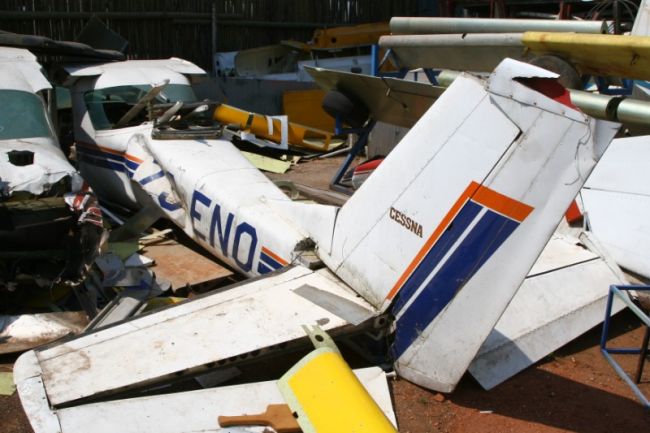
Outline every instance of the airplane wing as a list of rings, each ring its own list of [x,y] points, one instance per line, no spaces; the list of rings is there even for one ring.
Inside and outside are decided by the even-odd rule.
[[[628,284],[627,280],[607,252],[593,241],[593,236],[583,232],[579,238],[560,234],[556,231],[512,300],[476,355],[468,370],[484,389],[489,390],[563,346],[602,322],[610,284]],[[625,305],[617,300],[613,306],[613,311],[618,313]]]
[[[320,325],[322,329],[335,335],[343,328],[361,324],[376,315],[375,310],[326,270],[313,271],[297,266],[269,277],[250,281],[233,288],[204,296],[165,310],[111,326],[66,342],[37,350],[27,357],[21,357],[15,366],[16,382],[25,387],[44,387],[48,402],[54,408],[76,404],[82,401],[166,382],[185,375],[190,375],[211,369],[278,353],[301,339],[306,344],[302,324]],[[32,373],[24,373],[29,357],[36,355],[38,366],[30,366]]]
[[[424,83],[386,77],[378,77],[317,68],[305,67],[307,71],[318,85],[325,90],[337,90],[353,96],[367,107],[373,119],[404,127],[410,127],[415,124],[445,90],[445,88]]]
[[[591,74],[601,76],[611,76],[643,80],[650,80],[650,38],[646,35],[620,35],[547,31],[527,31],[523,33],[484,33],[479,30],[468,30],[468,33],[459,32],[452,34],[397,34],[380,37],[379,44],[382,48],[391,49],[401,66],[411,69],[420,68],[443,69],[480,72],[492,71],[505,57],[528,62],[539,56],[552,55],[562,58],[574,67],[582,74]],[[636,34],[646,32],[642,29],[645,11],[642,6],[639,16]],[[414,29],[435,31],[436,27],[417,25],[413,25]]]
[[[647,259],[650,255],[650,225],[647,217],[650,213],[650,179],[644,165],[650,156],[648,150],[648,136],[615,139],[582,190],[581,196],[590,229],[604,246],[609,250],[618,264],[634,272],[650,278],[650,264]]]
[[[18,34],[0,31],[0,46],[23,48],[37,54],[60,56],[70,56],[76,58],[81,58],[105,61],[109,60],[125,60],[125,55],[119,51],[94,49],[88,45],[82,43],[69,41],[58,41],[42,36]]]
[[[396,57],[400,66],[412,69],[418,68],[447,69],[462,71],[483,72],[493,70],[503,59],[508,58],[524,61],[531,59],[531,55],[526,50],[521,39],[522,33],[471,33],[467,34],[399,35],[382,36],[378,44],[385,49],[391,49]]]
[[[89,433],[176,433],[197,432],[210,433],[247,432],[252,430],[221,428],[217,421],[219,415],[228,415],[262,413],[269,404],[285,404],[284,400],[275,381],[266,381],[243,384],[134,398],[128,398],[51,410],[46,406],[37,406],[28,403],[24,406],[32,422],[32,426],[37,433]],[[396,424],[385,372],[377,367],[354,370],[356,376],[392,424]],[[40,395],[32,395],[36,401],[46,398],[42,391]],[[31,360],[35,366],[38,361],[31,352]],[[27,382],[21,382],[23,391]]]
[[[650,80],[650,37],[644,36],[580,34],[566,33],[525,32],[522,38],[523,44],[533,53],[539,55],[550,54],[560,56],[575,66],[583,74],[592,74],[602,76],[613,76],[633,79]]]
[[[569,32],[595,34],[606,32],[606,23],[602,21],[543,20],[537,19],[515,19],[424,17],[393,17],[390,23],[391,35],[380,37],[379,44],[382,48],[392,49],[399,62],[400,66],[412,69],[421,67],[428,68],[481,72],[493,70],[503,59],[508,58],[526,61],[532,57],[527,51],[521,39],[523,33],[532,31],[547,32]]]

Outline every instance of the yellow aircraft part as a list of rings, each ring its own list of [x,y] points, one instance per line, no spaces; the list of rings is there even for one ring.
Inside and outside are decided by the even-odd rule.
[[[178,304],[187,300],[187,298],[177,297],[172,296],[168,297],[158,297],[152,298],[146,302],[146,307],[141,311],[146,312],[159,308],[167,306],[172,305]]]
[[[237,125],[239,129],[253,133],[256,137],[265,139],[280,143],[282,139],[281,132],[281,122],[277,119],[272,119],[272,130],[270,134],[269,131],[267,116],[255,113],[248,112],[225,104],[221,104],[215,110],[213,117],[217,121],[227,125]],[[290,122],[289,121],[287,142],[291,145],[297,146],[319,151],[324,151],[328,150],[331,140],[332,134],[328,132]],[[322,145],[315,144],[313,139],[318,139],[322,140]]]
[[[318,29],[315,31],[310,45],[312,49],[338,49],[348,47],[376,44],[380,36],[390,34],[390,28],[389,23],[384,22],[358,25]]]
[[[309,127],[329,132],[334,132],[335,126],[335,121],[333,117],[328,114],[322,109],[321,104],[325,96],[326,92],[320,89],[306,89],[308,90],[285,91],[283,94],[283,110],[286,115],[296,123]]]
[[[279,380],[278,385],[285,400],[293,411],[298,414],[298,421],[304,433],[396,433],[397,431],[357,378],[338,352],[330,347],[322,347],[310,353],[291,369]]]
[[[525,32],[522,41],[527,48],[537,55],[552,54],[563,58],[574,65],[582,75],[586,73],[603,76],[612,76],[635,79],[650,80],[650,37],[599,34],[554,33],[540,32]]]

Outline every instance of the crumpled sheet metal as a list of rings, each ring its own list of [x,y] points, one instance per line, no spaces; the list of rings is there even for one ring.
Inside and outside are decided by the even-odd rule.
[[[20,315],[0,315],[0,354],[19,352],[31,349],[58,339],[70,334],[81,332],[88,323],[88,319],[84,312],[56,312],[52,313],[26,314]]]
[[[53,144],[49,137],[25,139],[0,141],[0,194],[10,196],[16,192],[22,191],[31,193],[35,195],[41,195],[66,176],[70,176],[72,181],[72,192],[80,189],[83,181],[75,169],[66,159],[62,151]],[[33,152],[33,163],[28,165],[20,166],[15,165],[10,162],[8,152],[15,150]]]

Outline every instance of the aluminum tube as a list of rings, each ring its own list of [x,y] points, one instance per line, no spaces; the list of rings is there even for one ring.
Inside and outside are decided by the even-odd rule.
[[[578,90],[570,89],[571,100],[573,104],[577,106],[581,111],[590,116],[600,119],[616,121],[616,107],[622,98],[619,97],[588,92]],[[649,118],[644,121],[649,123],[650,119]]]
[[[633,124],[650,126],[650,102],[630,99],[623,99],[618,105],[616,112],[617,120],[625,124]]]
[[[625,125],[629,125],[650,126],[650,101],[646,101],[631,99],[619,96],[606,95],[570,89],[571,101],[584,113],[596,118],[620,122]]]
[[[501,33],[499,34],[474,34],[410,35],[382,36],[379,41],[380,47],[392,49],[401,67],[412,69],[421,67],[425,68],[446,69],[469,71],[492,71],[505,58],[510,58],[521,61],[528,60],[531,55],[523,46],[521,33]]]
[[[461,33],[522,33],[528,31],[554,32],[599,33],[606,33],[607,27],[605,21],[584,21],[529,19],[506,19],[472,18],[421,17],[393,17],[390,22],[391,32],[395,34],[438,34]]]
[[[610,120],[616,120],[615,116],[615,112],[616,105],[620,99],[609,95],[605,95],[570,89],[571,101],[585,113],[595,118]],[[444,87],[448,87],[460,74],[460,72],[448,70],[443,70],[437,77],[438,84]],[[646,121],[650,121],[650,116]]]
[[[596,118],[605,120],[616,121],[629,125],[639,125],[650,126],[650,101],[646,101],[630,99],[619,96],[606,95],[578,90],[570,89],[571,99],[574,105],[586,114]],[[438,84],[443,87],[448,87],[460,74],[460,72],[448,70],[443,70],[437,77]]]
[[[399,35],[381,36],[379,40],[379,45],[384,48],[418,48],[441,47],[491,46],[508,47],[523,47],[522,37],[523,33],[506,33],[467,35],[457,33],[440,35],[435,34],[427,35]]]

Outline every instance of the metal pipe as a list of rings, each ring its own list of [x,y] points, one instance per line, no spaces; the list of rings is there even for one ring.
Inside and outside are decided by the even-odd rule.
[[[642,375],[645,362],[648,352],[648,344],[650,341],[650,327],[646,327],[641,347],[637,364],[637,367],[635,375],[635,381],[638,385],[641,381]]]
[[[611,320],[612,306],[614,295],[618,298],[627,306],[631,309],[634,313],[646,326],[650,326],[650,318],[632,302],[627,294],[627,290],[648,290],[648,286],[640,286],[620,285],[622,286],[611,285],[609,290],[603,327],[600,345],[601,353],[619,376],[620,378],[624,380],[645,407],[650,409],[650,402],[619,364],[616,361],[610,354],[623,353],[620,349],[611,349],[606,347],[607,340],[609,333],[609,325]],[[627,353],[638,353],[642,350],[636,350],[632,352]]]
[[[583,112],[593,117],[606,120],[615,121],[630,125],[639,125],[650,126],[650,101],[645,101],[630,99],[624,97],[601,94],[572,89],[569,89],[572,102]],[[448,87],[460,74],[460,72],[448,70],[443,70],[437,77],[438,84],[443,87]]]
[[[438,34],[461,33],[522,33],[528,31],[557,32],[595,33],[607,33],[607,27],[605,21],[582,21],[560,20],[526,19],[506,19],[472,18],[421,17],[420,17],[393,17],[390,22],[391,32],[395,34]]]
[[[646,408],[650,409],[650,402],[622,368],[620,366],[611,356],[606,349],[601,349],[601,353],[619,376],[632,390],[635,395]]]
[[[645,101],[629,99],[623,99],[617,107],[616,114],[617,120],[623,123],[638,124],[649,125],[650,113],[650,103]]]
[[[525,48],[522,41],[523,33],[502,33],[480,34],[471,34],[465,35],[461,33],[453,34],[437,34],[415,35],[391,35],[381,36],[379,40],[379,45],[384,48],[438,48],[443,47],[462,48],[468,46],[488,46]]]
[[[633,290],[639,291],[643,290],[646,291],[650,290],[650,287],[645,285],[614,285],[609,288],[619,300],[623,302],[645,325],[650,327],[650,317],[635,304],[626,293],[622,291]]]
[[[607,340],[609,333],[609,327],[613,302],[614,294],[613,289],[616,285],[610,285],[606,305],[605,312],[605,316],[602,329],[600,341],[600,346],[601,350],[606,351],[607,344]]]
[[[573,89],[569,89],[572,103],[578,107],[581,111],[590,116],[601,119],[616,121],[616,108],[623,98],[619,96],[606,95],[578,90]],[[640,123],[648,123],[650,120],[650,116],[649,118]]]

